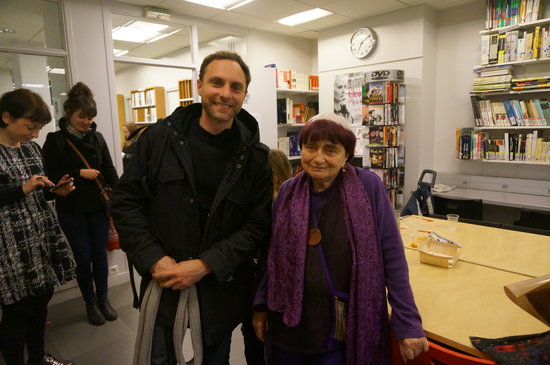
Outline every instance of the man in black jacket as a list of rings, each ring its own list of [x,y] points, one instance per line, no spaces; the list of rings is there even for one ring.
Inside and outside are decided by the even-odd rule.
[[[202,103],[175,110],[173,114],[152,126],[140,137],[132,157],[113,194],[113,212],[122,247],[142,277],[141,296],[153,278],[163,288],[154,327],[151,354],[151,364],[176,364],[172,336],[179,291],[195,285],[197,289],[203,342],[204,365],[229,365],[229,351],[232,332],[249,311],[254,270],[253,259],[269,238],[272,189],[272,178],[268,160],[268,148],[259,141],[258,123],[249,113],[241,109],[251,79],[248,67],[236,53],[220,51],[206,57],[202,63],[197,87]]]

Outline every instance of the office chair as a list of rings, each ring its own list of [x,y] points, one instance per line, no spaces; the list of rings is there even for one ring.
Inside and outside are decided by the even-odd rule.
[[[526,227],[546,230],[550,230],[550,212],[546,212],[524,209],[521,210],[521,215],[519,220],[514,222],[514,225]]]
[[[405,363],[402,359],[399,350],[399,346],[397,341],[393,335],[391,337],[391,357],[392,355],[391,365],[497,365],[495,361],[479,358],[463,354],[449,349],[429,341],[429,348],[428,352],[422,354],[418,357]]]
[[[433,196],[434,204],[434,213],[443,215],[452,214],[458,214],[462,218],[472,219],[482,221],[483,219],[483,208],[481,199],[463,199],[447,198],[435,195]]]

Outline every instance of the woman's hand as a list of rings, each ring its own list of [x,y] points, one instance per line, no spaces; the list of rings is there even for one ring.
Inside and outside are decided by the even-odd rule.
[[[399,347],[401,355],[404,361],[412,360],[417,357],[424,352],[428,352],[429,346],[426,336],[421,338],[406,338],[400,341],[399,342]]]
[[[55,185],[54,183],[49,180],[46,176],[37,175],[33,175],[23,184],[22,188],[24,193],[27,195],[34,191],[38,189],[41,189],[47,186],[51,187]]]
[[[265,341],[265,335],[269,328],[267,314],[267,312],[260,312],[254,311],[253,314],[252,319],[252,323],[257,337],[263,342]]]
[[[74,183],[74,179],[67,174],[65,174],[59,181],[57,185],[53,187],[52,187],[51,191],[60,196],[65,196],[67,195],[75,189]]]
[[[98,177],[100,173],[98,170],[94,169],[81,169],[80,172],[80,177],[85,178],[83,179],[93,180]]]

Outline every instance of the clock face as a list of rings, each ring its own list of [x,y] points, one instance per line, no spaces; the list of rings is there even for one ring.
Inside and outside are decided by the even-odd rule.
[[[369,28],[360,28],[355,31],[350,40],[350,49],[353,55],[358,58],[365,58],[374,51],[376,44],[376,36],[373,30]]]

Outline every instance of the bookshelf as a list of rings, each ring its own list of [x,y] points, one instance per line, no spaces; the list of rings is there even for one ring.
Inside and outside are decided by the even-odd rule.
[[[155,123],[157,119],[166,117],[165,88],[156,86],[138,90],[131,91],[130,96],[131,103],[132,121],[139,123]]]
[[[375,71],[366,73],[365,82],[362,87],[362,130],[363,150],[363,167],[368,168],[379,176],[387,190],[394,209],[401,209],[403,205],[403,194],[405,171],[405,146],[404,142],[405,106],[406,88],[404,82],[404,72],[400,70],[391,70],[394,72],[385,72]],[[381,77],[384,74],[388,76]]]
[[[548,100],[550,96],[550,76],[547,64],[550,60],[550,42],[548,33],[550,29],[550,18],[538,19],[543,12],[542,4],[535,14],[531,10],[531,17],[526,10],[510,11],[517,16],[501,17],[497,22],[491,9],[492,3],[488,1],[486,25],[488,29],[480,31],[481,37],[481,65],[475,66],[474,71],[480,73],[474,80],[474,91],[470,93],[475,128],[457,128],[456,133],[456,157],[460,160],[474,160],[490,163],[501,163],[550,166],[550,104]]]
[[[277,117],[277,148],[287,153],[292,164],[295,165],[300,159],[300,151],[298,145],[298,136],[300,129],[309,119],[317,114],[319,109],[318,100],[318,77],[313,75],[300,74],[292,70],[287,70],[275,69],[276,79]]]
[[[193,91],[192,80],[190,79],[186,79],[182,80],[178,80],[178,86],[179,102],[180,106],[187,106],[193,103],[194,102]]]

